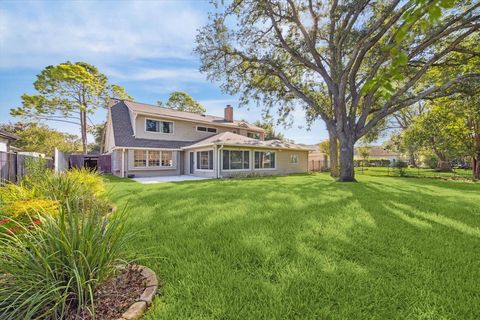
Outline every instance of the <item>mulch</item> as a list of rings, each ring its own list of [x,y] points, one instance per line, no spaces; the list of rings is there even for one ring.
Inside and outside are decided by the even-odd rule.
[[[102,284],[97,287],[95,294],[95,309],[96,319],[103,320],[112,320],[120,318],[125,311],[141,296],[146,287],[146,280],[142,275],[140,270],[134,266],[129,266],[124,270],[110,278]],[[65,318],[69,320],[89,320],[93,319],[88,310],[77,312],[73,311]]]

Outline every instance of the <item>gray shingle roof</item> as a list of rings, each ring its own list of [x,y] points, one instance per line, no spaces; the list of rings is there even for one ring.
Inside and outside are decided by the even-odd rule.
[[[130,116],[128,109],[124,102],[120,101],[111,107],[111,113],[114,137],[116,147],[147,148],[156,148],[177,149],[194,143],[194,141],[191,142],[187,141],[179,141],[159,140],[136,138],[133,135],[133,130],[131,125]]]
[[[309,151],[309,149],[301,145],[285,142],[278,140],[270,140],[264,141],[247,137],[230,132],[223,132],[207,138],[195,143],[187,147],[189,148],[193,148],[216,144],[221,145],[235,146],[250,147],[282,149],[292,149]]]

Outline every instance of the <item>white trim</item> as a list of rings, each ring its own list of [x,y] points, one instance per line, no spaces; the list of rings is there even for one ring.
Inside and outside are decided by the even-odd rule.
[[[214,127],[210,126],[202,125],[198,125],[194,126],[196,127],[196,132],[198,132],[208,134],[218,134],[218,129]],[[203,127],[207,128],[207,131],[202,131],[198,130],[198,127]],[[208,129],[215,129],[215,132],[209,132]]]
[[[302,151],[307,152],[311,151],[309,149],[295,148],[276,147],[272,146],[251,145],[243,144],[226,144],[223,142],[219,143],[210,143],[199,145],[193,145],[189,146],[181,147],[181,150],[193,149],[207,147],[217,145],[215,146],[220,146],[236,148],[248,148],[257,149],[264,150],[262,149],[281,150],[287,150]],[[258,140],[261,141],[263,140]]]
[[[167,135],[174,135],[175,133],[175,122],[173,121],[167,120],[165,121],[161,119],[159,119],[145,118],[144,127],[144,133],[148,134],[149,133]],[[154,131],[149,131],[148,132],[146,122],[147,124],[147,120],[155,121],[160,122],[167,122],[172,123],[172,133],[166,133]]]

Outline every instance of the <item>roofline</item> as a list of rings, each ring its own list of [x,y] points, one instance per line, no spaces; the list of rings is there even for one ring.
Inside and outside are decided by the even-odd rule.
[[[128,147],[116,146],[111,149],[111,151],[112,151],[120,149],[125,149],[142,150],[165,150],[178,151],[182,151],[182,149],[180,148],[163,148],[145,147]]]
[[[245,128],[244,127],[231,123],[229,124],[231,125],[226,124],[222,124],[214,123],[206,121],[198,120],[194,120],[187,118],[178,116],[160,115],[159,114],[142,111],[138,111],[132,110],[122,99],[122,102],[126,105],[129,110],[136,114],[145,115],[155,115],[155,116],[164,118],[169,119],[179,119],[191,122],[201,123],[229,128],[235,127],[233,128],[242,128],[253,131],[265,133],[265,129],[261,128],[249,128],[251,127]],[[128,102],[132,102],[135,103],[135,102],[127,100]],[[248,122],[244,121],[244,122],[248,124]]]
[[[14,140],[18,140],[21,138],[18,135],[11,133],[1,130],[0,132],[0,136],[6,137],[8,139]]]
[[[183,150],[199,148],[202,148],[210,146],[216,146],[237,147],[246,147],[260,149],[264,149],[285,150],[291,150],[304,151],[309,152],[310,150],[309,149],[299,148],[273,147],[275,146],[254,146],[246,144],[239,144],[219,143],[208,143],[210,144],[205,144],[193,146],[188,146],[180,148]]]

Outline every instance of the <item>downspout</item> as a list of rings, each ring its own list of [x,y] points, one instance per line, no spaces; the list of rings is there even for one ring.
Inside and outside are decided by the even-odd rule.
[[[223,177],[220,174],[221,156],[221,152],[224,146],[222,145],[218,148],[217,153],[218,151],[217,164],[217,179],[221,179]]]
[[[124,155],[125,150],[123,147],[122,149],[121,166],[121,177],[124,178],[125,178],[125,170],[124,172],[125,166],[125,153]]]

